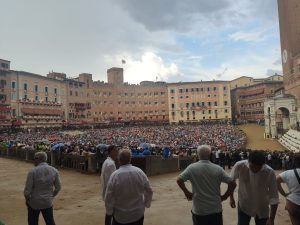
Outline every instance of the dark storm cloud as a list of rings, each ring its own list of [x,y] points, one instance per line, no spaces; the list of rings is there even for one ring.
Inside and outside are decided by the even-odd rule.
[[[153,0],[149,1],[133,0],[123,0],[121,1],[116,1],[123,9],[127,11],[132,18],[137,22],[142,24],[149,30],[177,30],[182,31],[189,30],[193,28],[193,21],[200,20],[205,20],[206,17],[210,17],[218,22],[218,17],[222,20],[222,12],[230,7],[230,0],[187,0],[183,1],[165,0]],[[218,13],[218,16],[213,14]]]
[[[51,70],[65,72],[70,76],[74,76],[82,72],[94,73],[95,79],[104,79],[107,68],[114,66],[123,66],[117,64],[126,56],[136,62],[141,62],[141,57],[147,52],[151,52],[162,59],[162,65],[166,68],[183,55],[201,55],[202,52],[190,52],[190,40],[207,44],[207,48],[213,48],[219,44],[223,46],[224,37],[221,31],[230,32],[247,31],[246,24],[257,24],[255,20],[261,20],[264,26],[274,25],[277,11],[276,6],[276,0],[141,0],[53,0],[49,1],[45,0],[9,0],[1,2],[0,15],[0,57],[12,61],[12,69],[19,70],[24,70],[36,73],[45,74]],[[205,67],[200,63],[191,65],[196,72]],[[176,63],[179,69],[189,67],[184,59],[181,63]],[[188,79],[189,74],[195,74],[186,68],[182,80]],[[272,65],[262,68],[263,72]],[[184,40],[178,39],[182,36]]]
[[[119,5],[137,22],[144,25],[149,31],[162,30],[172,30],[181,32],[193,30],[194,29],[199,30],[199,26],[225,26],[243,23],[242,21],[250,19],[273,20],[277,17],[277,5],[275,0],[265,0],[261,1],[253,0],[188,0],[181,1],[167,0],[153,0],[149,1],[139,0],[115,0],[114,2]]]

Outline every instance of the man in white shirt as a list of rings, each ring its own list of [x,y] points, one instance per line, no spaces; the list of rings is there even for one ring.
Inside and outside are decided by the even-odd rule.
[[[36,167],[31,170],[28,174],[24,191],[24,196],[26,200],[26,204],[28,208],[28,225],[38,225],[39,215],[41,211],[47,225],[55,225],[53,214],[53,198],[57,195],[61,188],[61,184],[58,172],[55,168],[50,166],[46,163],[47,161],[47,154],[44,152],[37,152],[34,157],[34,163]]]
[[[117,146],[111,145],[107,148],[108,156],[106,160],[103,163],[101,171],[101,178],[100,176],[101,181],[102,195],[102,199],[104,200],[106,190],[109,179],[111,175],[116,169],[115,161],[117,160],[118,152]],[[106,213],[105,220],[105,225],[111,225],[111,217],[109,217]]]
[[[140,169],[136,167],[131,165],[131,150],[125,149],[120,151],[119,156],[120,168],[113,173],[110,178],[107,187],[105,197],[106,214],[113,216],[113,225],[143,225],[145,208],[149,208],[151,204],[153,192],[148,179],[144,172]]]
[[[299,153],[294,156],[294,164],[296,168],[293,170],[288,170],[281,173],[277,176],[277,180],[278,188],[279,193],[286,197],[286,207],[285,207],[289,214],[291,221],[293,225],[299,225],[300,223],[300,155]],[[286,184],[288,188],[288,193],[285,192],[281,185],[281,183],[286,183]]]
[[[276,177],[273,169],[265,164],[265,157],[263,152],[259,151],[252,151],[249,155],[249,159],[237,162],[234,166],[231,172],[231,176],[234,180],[239,179],[238,202],[238,225],[249,225],[252,216],[253,218],[254,216],[256,225],[274,225],[275,217],[279,201],[279,199],[276,181]],[[236,207],[235,202],[233,195],[231,195],[230,200],[231,207],[234,208]],[[271,209],[269,214],[269,205]]]

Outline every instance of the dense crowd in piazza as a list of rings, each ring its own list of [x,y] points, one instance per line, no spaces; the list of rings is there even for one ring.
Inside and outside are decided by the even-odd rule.
[[[48,129],[30,130],[24,130],[16,132],[6,132],[1,135],[0,142],[2,146],[7,146],[8,150],[14,148],[20,148],[26,150],[58,151],[61,155],[76,155],[85,156],[94,154],[99,158],[105,158],[105,146],[111,145],[115,145],[121,148],[130,148],[135,156],[141,157],[151,155],[162,156],[163,158],[174,157],[194,157],[196,161],[196,153],[195,149],[200,145],[205,144],[211,145],[213,150],[212,159],[213,162],[223,167],[227,166],[229,168],[236,162],[247,158],[251,149],[246,149],[245,146],[247,140],[246,136],[242,130],[235,126],[226,122],[209,122],[198,124],[167,125],[159,126],[125,126],[97,129],[89,129],[78,131],[61,131]],[[292,163],[293,153],[285,151],[266,152],[266,162],[275,169],[287,169],[292,167]]]
[[[6,132],[1,136],[1,140],[7,142],[12,142],[12,144],[19,144],[34,148],[35,144],[48,140],[52,145],[56,143],[64,143],[64,149],[69,152],[73,152],[76,150],[85,150],[91,152],[95,151],[97,144],[115,145],[124,148],[138,148],[144,143],[148,143],[154,148],[159,148],[168,147],[173,152],[184,149],[193,149],[202,144],[208,144],[215,148],[218,148],[234,150],[242,148],[245,144],[246,138],[244,133],[236,127],[232,125],[223,123],[206,123],[208,124],[190,125],[178,125],[156,126],[149,126],[145,127],[141,126],[123,126],[115,128],[94,129],[90,129],[72,133],[68,132],[62,132],[55,130],[44,130],[40,129],[36,131],[32,130],[27,130],[19,132]]]

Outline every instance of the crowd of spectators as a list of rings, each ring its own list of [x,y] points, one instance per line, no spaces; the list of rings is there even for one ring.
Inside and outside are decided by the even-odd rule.
[[[89,129],[82,131],[63,132],[55,130],[27,130],[20,132],[7,132],[2,134],[0,142],[4,143],[8,143],[8,149],[16,146],[20,146],[25,149],[34,149],[47,151],[51,151],[56,144],[60,143],[59,151],[63,154],[85,155],[90,154],[96,154],[96,158],[103,158],[103,146],[115,145],[121,148],[127,148],[131,149],[133,156],[161,155],[163,158],[174,157],[194,157],[196,161],[196,147],[204,144],[212,146],[212,157],[211,161],[225,168],[225,166],[230,169],[236,162],[248,158],[251,149],[245,149],[246,139],[245,133],[236,126],[225,123],[205,123],[196,125],[189,124],[181,125],[147,126],[134,126],[130,127],[126,126],[98,129]],[[273,169],[289,169],[293,167],[293,153],[288,151],[265,151],[266,161]]]
[[[62,143],[61,150],[67,153],[82,154],[85,152],[97,153],[97,146],[108,145],[115,145],[121,148],[129,148],[133,150],[134,155],[141,155],[146,150],[145,154],[156,155],[162,154],[166,147],[169,151],[169,156],[182,154],[186,154],[190,149],[195,149],[202,144],[208,144],[215,148],[220,148],[232,151],[243,148],[246,141],[245,134],[235,126],[224,124],[203,124],[199,125],[172,125],[162,126],[140,127],[142,126],[97,129],[90,129],[83,132],[72,133],[66,132],[60,132],[48,130],[30,131],[30,130],[14,133],[4,133],[1,137],[2,141],[10,143],[10,148],[14,145],[22,145],[26,148],[35,148],[38,144],[43,143],[51,145]]]
[[[216,150],[212,150],[212,157],[211,161],[219,165],[225,169],[226,166],[229,170],[236,162],[243,160],[248,159],[250,152],[254,150],[250,149],[242,149],[230,151],[222,151],[220,149]],[[266,151],[260,150],[264,152],[265,158],[266,163],[271,167],[276,170],[286,170],[294,168],[294,153],[290,151]]]

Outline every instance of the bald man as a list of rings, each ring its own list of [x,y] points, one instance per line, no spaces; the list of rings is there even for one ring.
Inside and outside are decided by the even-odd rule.
[[[131,165],[131,150],[125,149],[120,151],[118,156],[120,164],[120,168],[112,173],[108,183],[105,195],[105,199],[106,213],[113,217],[113,225],[143,225],[145,208],[149,208],[151,204],[153,192],[148,179],[144,172],[140,169],[136,167]]]

